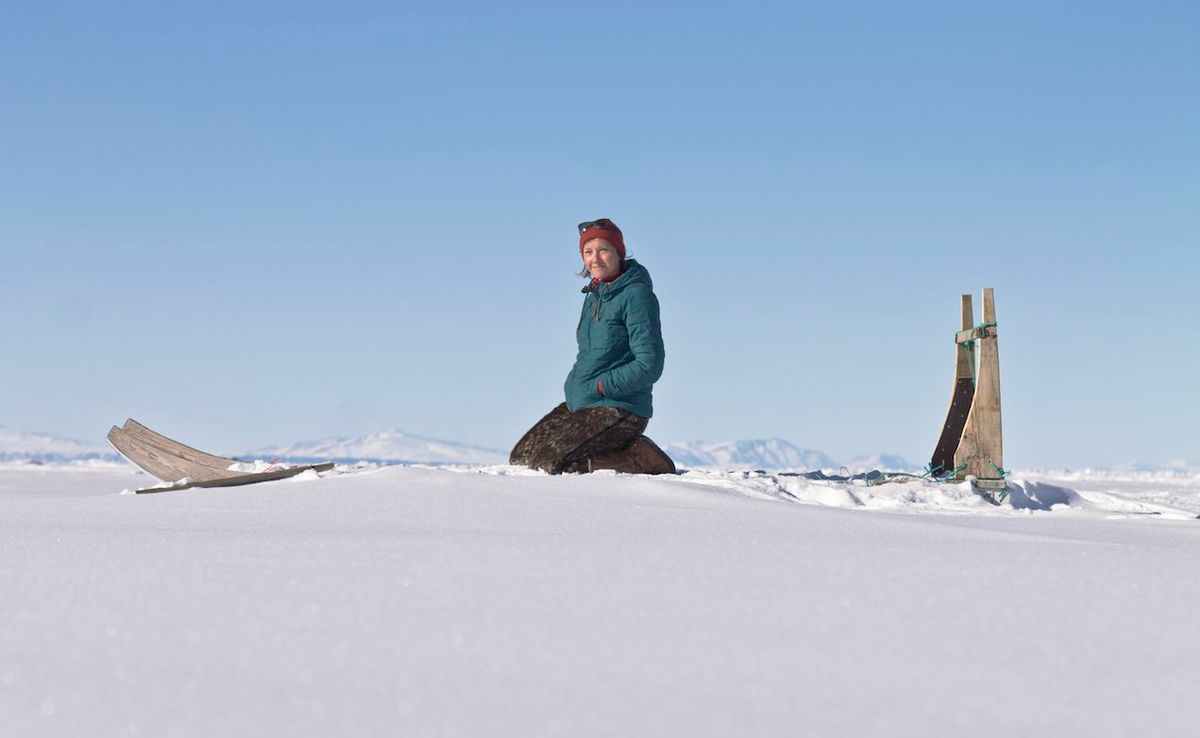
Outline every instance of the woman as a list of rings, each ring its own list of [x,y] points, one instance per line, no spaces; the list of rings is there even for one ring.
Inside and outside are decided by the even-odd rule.
[[[627,257],[622,232],[610,219],[600,219],[579,224],[579,252],[584,266],[579,275],[590,278],[577,330],[578,355],[564,385],[566,399],[525,434],[510,454],[510,463],[530,466],[553,474],[608,469],[637,473],[674,473],[673,462],[649,439],[642,436],[652,412],[652,387],[663,371],[664,355],[658,304],[647,269]]]

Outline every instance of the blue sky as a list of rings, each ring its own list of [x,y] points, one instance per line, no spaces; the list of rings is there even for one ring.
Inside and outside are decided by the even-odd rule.
[[[1200,5],[1184,2],[617,4],[609,3],[0,3],[0,253],[3,265],[0,424],[96,441],[128,415],[214,451],[392,427],[504,449],[561,397],[580,299],[574,223],[605,215],[622,224],[631,253],[651,270],[662,305],[668,358],[648,435],[660,440],[780,437],[839,456],[887,451],[924,461],[936,439],[949,395],[958,294],[994,286],[998,302],[1007,466],[1074,466],[1200,458],[1196,276],[1200,260]]]

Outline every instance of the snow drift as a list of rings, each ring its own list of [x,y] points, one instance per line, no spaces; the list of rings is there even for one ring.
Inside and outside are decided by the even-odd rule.
[[[922,482],[871,487],[822,484],[783,474],[694,471],[666,479],[604,474],[554,477],[510,467],[383,467],[235,488],[140,496],[115,494],[146,481],[127,466],[0,466],[0,725],[11,735],[570,736],[891,735],[1191,735],[1193,688],[1199,682],[1200,522],[1162,515],[1154,492],[1090,499],[1085,479],[1068,488],[1042,479],[1019,484],[1028,506],[995,508],[957,486]],[[1179,502],[1197,511],[1200,489],[1174,490]]]

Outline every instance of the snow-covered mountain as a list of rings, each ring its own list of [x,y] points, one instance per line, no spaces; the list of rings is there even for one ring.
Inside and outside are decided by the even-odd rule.
[[[336,437],[252,450],[241,456],[253,458],[272,458],[296,462],[330,460],[342,463],[351,463],[361,461],[381,463],[454,464],[498,464],[507,462],[507,453],[451,441],[432,439],[409,434],[397,429],[391,429],[356,437]]]
[[[355,462],[484,465],[506,463],[507,452],[450,441],[427,438],[392,429],[355,437],[336,437],[262,448],[239,454],[239,458],[270,458],[295,462],[333,460],[343,464]],[[789,470],[839,470],[844,466],[852,472],[874,470],[915,472],[923,467],[896,455],[888,454],[863,455],[842,462],[819,450],[799,448],[785,439],[773,438],[721,442],[699,441],[662,443],[664,449],[680,467],[693,468]],[[120,461],[120,456],[107,446],[0,426],[0,462],[11,461],[54,463],[89,461]],[[1200,475],[1200,463],[1178,458],[1161,464],[1132,462],[1093,467],[1082,471],[1094,476],[1188,478]],[[1080,470],[1056,469],[1059,474],[1079,474]]]
[[[1158,464],[1136,461],[1116,465],[1110,468],[1114,472],[1132,472],[1139,473],[1182,474],[1189,475],[1200,473],[1200,464],[1195,464],[1183,459],[1176,459],[1163,464]]]
[[[1191,462],[1185,459],[1173,459],[1162,466],[1166,469],[1173,469],[1178,471],[1191,473],[1200,472],[1200,463]]]
[[[357,437],[337,437],[255,449],[239,456],[253,458],[271,458],[295,462],[332,460],[342,463],[358,462],[440,464],[504,464],[508,458],[506,452],[449,441],[426,438],[392,429]],[[799,448],[784,439],[774,438],[723,442],[677,442],[665,444],[664,449],[679,466],[691,468],[734,468],[780,470],[838,469],[843,465],[822,451]],[[892,454],[858,457],[847,466],[855,471],[873,469],[909,471],[915,466]]]
[[[694,468],[708,467],[777,470],[803,469],[807,470],[836,468],[840,465],[826,453],[816,450],[799,448],[784,439],[772,438],[722,442],[711,442],[697,441],[668,443],[662,446],[678,466]]]
[[[875,454],[875,455],[855,457],[843,464],[853,473],[873,470],[907,472],[920,471],[923,467],[919,464],[915,464],[897,455],[891,454]]]
[[[119,461],[119,456],[107,447],[57,437],[47,434],[22,431],[0,426],[0,461],[26,461],[46,463],[99,460]]]

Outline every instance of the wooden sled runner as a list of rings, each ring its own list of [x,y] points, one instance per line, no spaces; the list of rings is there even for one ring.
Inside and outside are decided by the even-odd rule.
[[[983,292],[983,322],[975,326],[971,294],[962,295],[961,310],[961,330],[956,333],[955,341],[957,350],[955,378],[949,410],[930,464],[930,470],[935,477],[947,480],[965,480],[970,477],[975,490],[997,505],[1008,496],[1003,460],[997,327],[993,288],[985,288]]]
[[[259,472],[246,472],[236,470],[243,463],[238,460],[214,455],[195,449],[158,433],[129,418],[121,428],[114,426],[107,435],[108,441],[121,455],[153,476],[170,484],[166,486],[151,487],[135,490],[138,494],[203,487],[239,486],[291,477],[311,469],[319,472],[331,470],[334,466],[332,462],[296,466]]]

